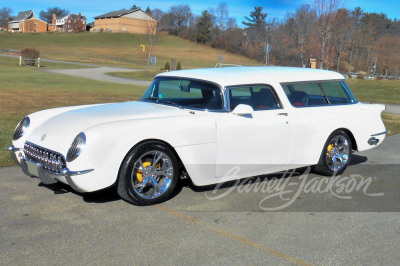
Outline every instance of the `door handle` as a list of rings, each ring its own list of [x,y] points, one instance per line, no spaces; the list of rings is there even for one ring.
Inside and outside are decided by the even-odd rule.
[[[276,114],[279,115],[288,116],[288,113],[280,113]]]

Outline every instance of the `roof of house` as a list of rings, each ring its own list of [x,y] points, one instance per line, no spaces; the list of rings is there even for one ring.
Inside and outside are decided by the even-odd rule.
[[[32,14],[33,16],[33,10],[27,10],[29,11],[25,11],[19,12],[18,16],[11,21],[18,21],[28,19]]]
[[[79,15],[74,14],[70,14],[71,18],[75,20],[79,19]],[[86,17],[85,16],[81,16],[82,21],[83,20],[86,20]]]
[[[60,17],[61,16],[56,16],[56,20],[60,20],[65,18],[65,19],[69,17],[70,16],[71,16],[72,19],[77,20],[79,15],[73,14],[69,14],[69,15]],[[87,20],[85,16],[81,16],[82,21],[83,20]]]
[[[124,15],[132,13],[141,10],[139,9],[132,9],[128,10],[124,10],[114,11],[101,15],[95,17],[95,19],[98,18],[105,18],[116,17],[120,17]]]

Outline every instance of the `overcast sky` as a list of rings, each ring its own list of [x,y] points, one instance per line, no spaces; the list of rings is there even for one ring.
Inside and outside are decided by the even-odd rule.
[[[170,1],[166,0],[162,1],[158,0],[139,0],[135,1],[119,0],[106,1],[98,0],[86,0],[80,1],[72,0],[68,1],[40,0],[17,0],[13,1],[4,1],[0,6],[10,7],[13,11],[15,17],[19,11],[33,10],[38,18],[40,10],[45,10],[49,7],[58,7],[69,10],[73,13],[81,13],[86,16],[89,22],[93,21],[94,17],[112,11],[119,10],[123,8],[128,9],[134,4],[145,10],[148,5],[151,9],[158,8],[166,12],[171,5],[188,4],[191,8],[193,13],[200,14],[202,10],[213,8],[215,9],[222,0],[178,0]],[[245,15],[248,16],[255,6],[264,6],[264,12],[268,13],[268,18],[274,18],[283,19],[288,12],[294,12],[297,8],[303,4],[313,4],[314,0],[226,0],[230,17],[235,17],[240,27]],[[353,9],[359,5],[365,12],[371,12],[384,13],[390,18],[395,18],[400,19],[400,0],[387,0],[383,1],[375,0],[343,0],[344,7],[348,9]]]

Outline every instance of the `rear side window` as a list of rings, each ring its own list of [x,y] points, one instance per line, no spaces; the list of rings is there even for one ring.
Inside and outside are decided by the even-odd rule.
[[[351,99],[353,98],[348,95],[340,82],[324,82],[323,84],[322,82],[322,87],[331,105],[332,104],[347,104],[352,102]]]
[[[289,100],[294,107],[326,106],[328,105],[347,104],[355,103],[356,101],[354,97],[351,93],[344,81],[321,81],[323,82],[291,83],[281,84]]]

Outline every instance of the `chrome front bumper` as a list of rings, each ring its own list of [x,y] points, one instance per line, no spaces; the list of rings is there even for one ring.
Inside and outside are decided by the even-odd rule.
[[[64,178],[67,182],[73,189],[77,191],[81,191],[77,185],[73,181],[71,177],[74,176],[86,174],[91,172],[95,169],[91,169],[82,171],[71,171],[67,168],[62,169],[61,173],[51,172],[43,168],[41,164],[30,160],[25,157],[23,152],[21,148],[16,148],[12,145],[8,147],[8,148],[14,161],[22,170],[26,175],[31,176],[35,176],[39,178],[43,184],[52,184],[57,183],[60,179]]]

